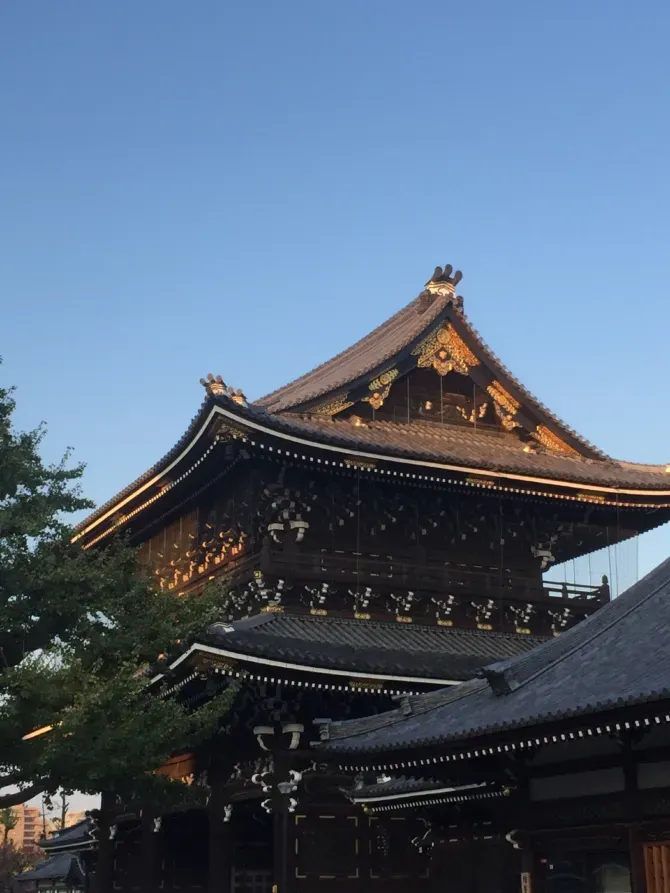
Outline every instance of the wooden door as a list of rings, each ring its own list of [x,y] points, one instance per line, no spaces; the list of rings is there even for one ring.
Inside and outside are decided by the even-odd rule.
[[[646,886],[646,893],[670,893],[670,842],[644,844],[644,855]]]

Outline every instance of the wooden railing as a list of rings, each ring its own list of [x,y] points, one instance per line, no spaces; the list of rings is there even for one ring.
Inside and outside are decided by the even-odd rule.
[[[265,574],[308,582],[318,580],[326,582],[374,585],[375,583],[396,586],[400,589],[438,592],[449,594],[532,602],[557,599],[599,605],[609,601],[609,588],[605,585],[599,586],[543,581],[539,578],[531,578],[506,570],[480,568],[433,562],[421,563],[395,559],[391,556],[382,556],[322,551],[313,554],[296,550],[292,552],[270,551],[262,555],[261,568]]]

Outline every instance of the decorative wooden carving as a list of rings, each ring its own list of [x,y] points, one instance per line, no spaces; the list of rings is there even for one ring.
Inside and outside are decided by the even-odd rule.
[[[543,446],[550,451],[564,453],[570,455],[579,455],[577,451],[571,447],[546,427],[547,426],[539,425],[531,435]]]
[[[247,400],[243,392],[239,389],[236,391],[225,383],[220,375],[215,376],[211,373],[208,373],[207,378],[201,378],[200,382],[207,391],[208,396],[215,397],[226,397],[239,404],[243,405],[247,405]]]
[[[497,381],[493,381],[487,387],[487,391],[499,407],[507,413],[512,416],[517,412],[520,407],[520,403],[503,387],[501,383]]]
[[[369,402],[372,407],[376,410],[380,409],[390,392],[392,382],[398,377],[399,371],[395,368],[383,373],[372,381],[369,385],[369,389],[372,393],[368,396],[363,397],[363,402]]]
[[[479,365],[479,361],[458,334],[451,323],[443,325],[425,339],[411,352],[418,357],[416,365],[420,368],[432,367],[440,376],[444,376],[452,370],[467,375],[470,368]]]
[[[348,400],[347,394],[343,396],[319,405],[310,411],[317,415],[328,416],[333,416],[354,405],[352,400]]]

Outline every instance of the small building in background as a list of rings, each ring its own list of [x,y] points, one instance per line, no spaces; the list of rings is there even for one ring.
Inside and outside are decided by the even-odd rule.
[[[85,880],[85,873],[77,855],[72,853],[61,853],[49,857],[34,868],[18,876],[15,880],[15,888],[18,893],[38,893],[42,891],[52,893],[72,893],[86,889]]]

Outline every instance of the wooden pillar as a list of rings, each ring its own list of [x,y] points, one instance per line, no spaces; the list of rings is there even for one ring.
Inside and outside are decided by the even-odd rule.
[[[291,870],[293,863],[290,850],[293,845],[290,825],[292,816],[288,811],[289,807],[289,798],[280,791],[277,784],[277,779],[287,779],[291,765],[289,753],[276,751],[274,755],[274,766],[275,782],[273,786],[272,802],[273,814],[273,882],[272,893],[291,893],[295,885],[295,877]]]
[[[289,848],[289,823],[290,815],[285,807],[281,807],[274,812],[273,829],[273,893],[290,893],[291,887]]]
[[[521,852],[521,866],[520,889],[520,893],[540,893],[536,888],[536,877],[534,851],[527,845]]]
[[[114,841],[110,836],[110,830],[112,823],[112,810],[114,803],[114,799],[112,795],[104,793],[101,797],[100,815],[98,825],[98,842],[94,889],[95,893],[112,893],[113,887],[114,855]]]
[[[628,831],[628,841],[631,877],[632,893],[646,893],[647,889],[644,854],[644,848],[642,840],[642,836],[637,825],[630,825]]]
[[[220,779],[213,779],[210,798],[208,806],[209,850],[208,893],[230,893],[232,884],[232,858],[233,854],[232,837],[232,813],[224,795],[223,785]]]
[[[148,810],[143,810],[142,818],[142,893],[153,893],[161,886],[160,869],[161,819],[155,816]]]

